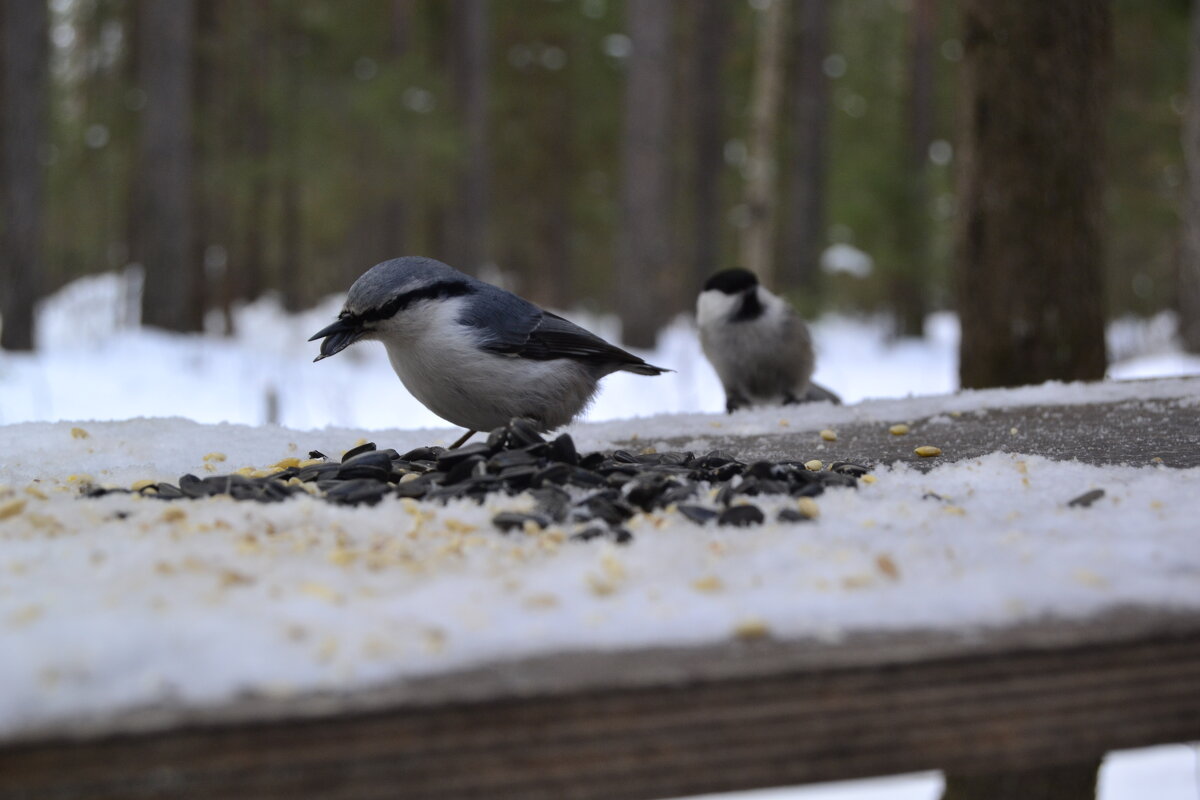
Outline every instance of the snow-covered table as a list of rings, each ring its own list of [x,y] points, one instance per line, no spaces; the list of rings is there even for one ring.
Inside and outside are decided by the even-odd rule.
[[[564,530],[501,536],[489,516],[521,498],[430,507],[392,499],[372,508],[341,509],[305,497],[269,507],[217,498],[179,505],[121,495],[80,501],[74,488],[85,479],[116,485],[270,463],[311,448],[338,453],[365,436],[398,449],[450,438],[450,431],[290,431],[165,420],[0,427],[0,630],[0,796],[656,797],[937,768],[992,771],[1088,760],[1109,750],[1200,737],[1200,380],[1168,380],[1129,384],[1062,386],[745,413],[729,417],[687,416],[579,426],[572,431],[582,449],[624,445],[701,450],[719,445],[743,455],[883,458],[871,484],[824,494],[816,521],[736,529],[697,526],[663,513],[634,518],[632,544],[564,541]],[[769,518],[795,500],[757,497]],[[1098,487],[1106,494],[1085,507],[1067,501]],[[943,448],[931,462],[910,454],[921,443]],[[887,432],[895,422],[910,425],[906,437]]]

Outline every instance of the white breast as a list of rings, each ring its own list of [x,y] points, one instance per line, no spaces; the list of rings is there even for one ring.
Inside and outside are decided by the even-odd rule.
[[[568,423],[587,403],[596,390],[596,381],[583,369],[570,360],[536,361],[480,351],[476,334],[456,321],[466,297],[416,304],[379,326],[378,337],[385,344],[393,369],[411,394],[435,413],[454,424],[474,430],[487,431],[504,425],[514,416],[530,417],[549,429]]]

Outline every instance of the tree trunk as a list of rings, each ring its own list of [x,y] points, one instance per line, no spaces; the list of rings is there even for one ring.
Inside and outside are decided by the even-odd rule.
[[[396,189],[381,204],[383,235],[383,253],[390,258],[405,255],[409,239],[407,232],[408,209],[404,199],[406,189],[411,179],[408,153],[403,152],[398,154],[393,165]],[[410,52],[414,17],[413,0],[392,0],[391,55],[397,63],[402,63]]]
[[[447,256],[453,266],[471,274],[477,274],[488,261],[488,205],[489,183],[488,132],[489,113],[488,72],[488,13],[487,0],[454,0],[453,19],[452,73],[456,102],[465,135],[466,153],[465,164],[459,175],[455,207],[449,218],[452,229],[445,233]]]
[[[628,58],[626,91],[622,128],[622,171],[620,221],[617,246],[616,291],[625,344],[636,347],[653,347],[662,319],[663,286],[670,278],[672,253],[671,242],[671,160],[670,117],[672,74],[672,21],[674,5],[670,0],[628,0],[626,7],[626,29],[632,41],[632,52]]]
[[[271,73],[272,30],[277,19],[268,0],[254,0],[239,9],[248,16],[249,39],[252,44],[248,58],[251,71],[243,120],[243,155],[247,157],[250,172],[248,206],[243,224],[244,236],[241,257],[235,267],[235,297],[249,302],[260,296],[266,287],[268,207],[270,192],[270,168],[272,138],[271,119],[268,109]],[[350,265],[342,265],[351,279],[358,274]]]
[[[1099,761],[1092,760],[1081,764],[1009,772],[966,775],[947,774],[942,800],[1094,800]]]
[[[7,350],[33,350],[34,305],[40,294],[44,173],[38,151],[46,137],[47,39],[47,3],[24,0],[4,0],[0,10],[0,73],[0,116],[4,121],[0,165],[0,305],[0,348]]]
[[[830,86],[823,64],[828,53],[830,24],[830,0],[796,0],[796,18],[793,38],[795,54],[793,61],[793,139],[794,153],[790,175],[791,211],[783,244],[783,255],[778,282],[781,287],[798,289],[811,294],[818,290],[820,282],[820,258],[825,245],[825,198],[828,168],[828,136],[830,112]]]
[[[1112,48],[1111,8],[1107,0],[1010,0],[966,0],[962,100],[964,123],[959,162],[959,214],[957,236],[957,299],[961,322],[960,379],[965,388],[1102,378],[1106,369],[1102,293],[1103,143]]]
[[[726,0],[698,0],[695,7],[696,27],[693,78],[694,105],[692,122],[695,140],[693,170],[694,178],[693,265],[690,284],[685,288],[687,297],[692,298],[699,292],[707,277],[721,268],[722,231],[724,226],[721,204],[721,177],[724,170],[724,135],[723,116],[724,94],[721,82],[726,53],[730,20],[730,6]]]
[[[193,0],[142,0],[140,7],[140,78],[146,101],[142,114],[139,154],[140,184],[142,188],[139,259],[145,270],[142,317],[144,324],[180,331],[199,331],[202,327],[203,307],[200,301],[196,269],[192,265],[193,184],[192,165],[192,68],[195,10]]]
[[[752,90],[746,171],[745,202],[747,217],[740,241],[739,263],[770,284],[773,278],[774,211],[777,202],[776,179],[777,170],[775,150],[783,83],[784,45],[786,29],[786,3],[782,0],[767,0],[767,7],[759,12],[755,67]]]
[[[1194,0],[1191,12],[1187,111],[1185,116],[1182,145],[1186,172],[1186,183],[1182,226],[1183,232],[1179,265],[1179,330],[1184,347],[1188,352],[1200,353],[1200,0]]]
[[[900,195],[901,208],[897,208],[899,265],[891,280],[891,300],[895,317],[895,333],[899,336],[922,336],[925,318],[929,310],[929,279],[932,254],[930,245],[931,227],[928,187],[928,155],[934,120],[934,40],[936,16],[936,0],[914,0],[910,14],[909,59],[908,127],[905,145],[903,190]]]

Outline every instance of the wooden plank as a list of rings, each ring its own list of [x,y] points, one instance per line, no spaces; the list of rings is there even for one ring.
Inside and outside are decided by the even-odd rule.
[[[483,671],[458,676],[460,699],[437,681],[425,682],[429,702],[410,695],[405,702],[363,701],[312,716],[256,711],[257,717],[194,717],[170,727],[71,739],[62,734],[0,746],[0,798],[312,796],[327,798],[653,798],[942,768],[965,772],[1031,768],[1098,757],[1109,750],[1200,738],[1200,621],[1195,615],[1125,612],[1080,625],[1050,621],[981,637],[882,636],[836,644],[760,642],[750,645],[637,654],[589,654],[599,673],[583,670],[581,657],[529,666],[547,687],[550,663],[590,675],[585,681],[560,675],[555,689],[539,693],[484,691],[474,700],[462,680],[488,682]]]

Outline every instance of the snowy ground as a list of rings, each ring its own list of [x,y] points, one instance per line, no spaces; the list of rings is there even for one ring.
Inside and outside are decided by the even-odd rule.
[[[263,300],[236,312],[236,337],[180,336],[130,326],[129,289],[114,273],[78,280],[41,305],[38,316],[36,356],[0,352],[0,425],[28,421],[123,419],[140,416],[180,416],[203,422],[229,422],[253,425],[273,422],[301,430],[333,425],[369,429],[439,427],[445,424],[407,394],[392,373],[382,347],[372,344],[357,346],[318,364],[311,363],[319,348],[305,340],[335,317],[342,300],[332,297],[318,308],[295,316],[284,315],[272,300]],[[817,380],[839,393],[847,403],[872,398],[946,394],[957,389],[957,320],[949,313],[931,315],[925,339],[889,341],[884,321],[830,316],[813,325],[818,351]],[[665,331],[656,350],[639,354],[676,372],[652,379],[621,372],[608,378],[585,420],[596,421],[667,413],[720,412],[724,399],[715,375],[703,357],[692,325],[682,318]],[[1168,313],[1149,320],[1125,320],[1109,325],[1110,375],[1119,379],[1200,373],[1200,357],[1182,355],[1173,341],[1174,321]],[[614,341],[619,337],[614,320],[571,314],[574,319]]]
[[[152,703],[216,704],[246,690],[280,696],[321,688],[346,689],[488,661],[561,650],[718,642],[757,626],[780,636],[838,637],[852,631],[920,626],[956,629],[1010,624],[1048,613],[1083,616],[1126,601],[1199,608],[1200,547],[1193,532],[1200,509],[1200,471],[1133,466],[1099,468],[1007,453],[940,467],[925,475],[902,467],[879,469],[875,484],[825,494],[814,522],[730,531],[653,515],[634,519],[632,545],[564,542],[566,530],[502,537],[489,524],[491,512],[529,502],[522,498],[430,508],[393,499],[373,508],[344,509],[305,498],[267,507],[217,498],[175,505],[123,495],[81,502],[74,491],[84,481],[127,486],[136,480],[262,467],[315,448],[336,455],[365,437],[398,449],[450,440],[452,432],[403,393],[378,346],[361,346],[316,365],[307,337],[335,314],[337,303],[289,319],[266,302],[243,310],[237,339],[169,336],[120,327],[118,282],[104,277],[71,286],[40,313],[40,353],[0,359],[0,519],[0,624],[7,654],[0,662],[0,735]],[[598,449],[635,433],[650,447],[663,436],[693,436],[700,447],[706,432],[769,434],[784,421],[795,431],[876,419],[881,426],[932,411],[1153,396],[1155,384],[1045,387],[934,399],[879,400],[836,409],[827,405],[716,416],[722,397],[685,321],[670,328],[649,360],[678,370],[667,378],[615,375],[574,435],[582,449]],[[815,326],[822,363],[818,378],[849,400],[953,391],[956,330],[952,317],[932,317],[929,339],[889,345],[879,325],[832,318]],[[1102,778],[1102,798],[1196,798],[1194,753],[1179,747],[1115,759]],[[1110,328],[1116,377],[1200,372],[1200,362],[1176,354],[1158,322]],[[936,776],[806,789],[788,797],[936,797]],[[1098,485],[1108,494],[1092,508],[1067,508],[1064,501]],[[792,501],[779,498],[760,503],[769,513]],[[933,489],[949,503],[921,501]],[[589,326],[612,337],[601,320]]]

